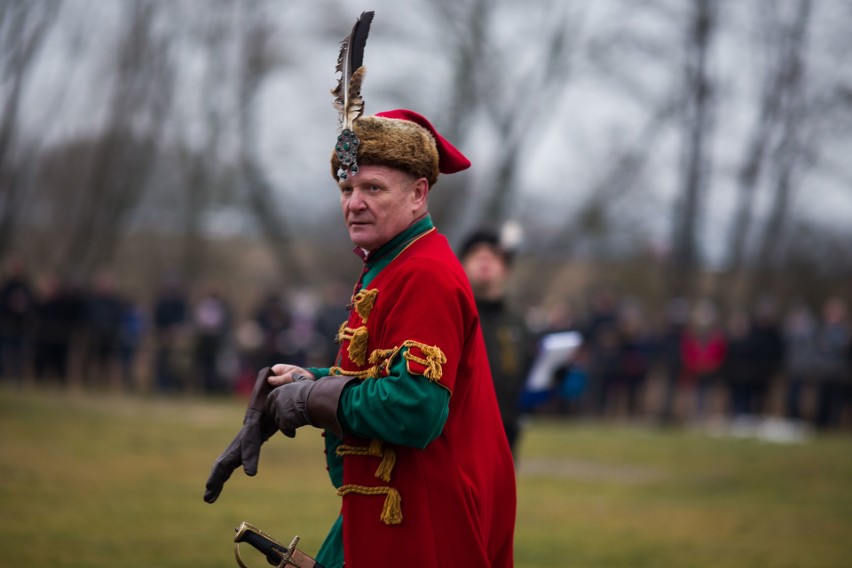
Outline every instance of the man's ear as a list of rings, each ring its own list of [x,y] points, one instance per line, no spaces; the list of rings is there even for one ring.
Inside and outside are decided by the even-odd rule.
[[[417,210],[418,209],[426,205],[427,198],[429,189],[429,185],[428,181],[425,177],[421,177],[414,182],[414,187],[412,196],[413,198],[413,204]]]

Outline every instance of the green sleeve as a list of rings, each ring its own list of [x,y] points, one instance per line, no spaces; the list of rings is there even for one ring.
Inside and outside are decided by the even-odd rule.
[[[344,564],[343,551],[342,522],[342,515],[338,517],[324,541],[316,557],[316,561],[325,568],[342,568]]]
[[[323,368],[307,367],[304,369],[313,374],[316,379],[326,376],[330,374],[330,368]]]
[[[382,440],[394,444],[420,448],[424,448],[441,433],[448,415],[450,394],[447,389],[423,376],[409,374],[404,357],[398,357],[391,368],[389,376],[381,378],[370,378],[348,385],[342,394],[338,411],[338,417],[344,430],[358,437]]]

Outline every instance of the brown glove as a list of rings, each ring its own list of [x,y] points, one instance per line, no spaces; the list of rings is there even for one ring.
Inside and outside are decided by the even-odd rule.
[[[222,490],[224,483],[228,480],[235,469],[242,465],[246,475],[253,476],[257,473],[260,448],[278,429],[275,423],[264,414],[264,405],[269,394],[274,389],[267,379],[272,373],[270,368],[266,367],[259,372],[252,393],[241,430],[215,462],[206,484],[204,500],[209,503],[215,502]]]
[[[327,429],[339,437],[342,437],[342,428],[337,418],[337,411],[342,391],[347,384],[356,379],[352,377],[324,377],[317,380],[300,379],[276,388],[270,393],[267,400],[266,411],[268,415],[282,432],[289,435],[301,426],[310,425],[321,428]]]

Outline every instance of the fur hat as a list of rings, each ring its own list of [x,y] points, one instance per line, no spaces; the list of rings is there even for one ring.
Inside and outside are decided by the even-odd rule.
[[[428,181],[431,188],[437,181],[439,173],[453,173],[469,168],[471,163],[464,155],[438,133],[426,118],[410,110],[398,109],[379,113],[374,116],[359,117],[353,124],[354,132],[358,139],[357,156],[357,165],[384,165],[404,171],[418,178],[425,177]],[[331,155],[331,174],[337,181],[340,164],[339,147]]]

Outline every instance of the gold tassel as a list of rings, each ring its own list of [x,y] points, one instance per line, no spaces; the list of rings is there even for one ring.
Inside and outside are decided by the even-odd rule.
[[[426,345],[412,340],[407,340],[402,344],[410,349],[403,355],[407,360],[416,362],[426,367],[423,375],[429,379],[435,381],[439,381],[442,376],[442,366],[447,360],[445,355],[439,347]],[[416,347],[420,349],[425,358],[421,358],[411,353],[411,347]]]
[[[348,353],[351,360],[358,365],[364,365],[366,360],[368,336],[369,336],[366,326],[362,326],[352,331],[350,342],[348,349]]]
[[[375,473],[375,476],[385,482],[390,482],[391,474],[396,462],[396,452],[391,448],[385,447],[381,453],[382,459]]]
[[[347,321],[345,321],[340,324],[337,335],[335,337],[335,343],[339,344],[342,343],[345,337],[344,336],[347,325]]]
[[[342,497],[351,493],[369,496],[386,495],[380,519],[384,524],[391,525],[401,524],[403,518],[401,508],[401,497],[398,491],[391,487],[369,487],[357,485],[343,485],[337,490],[337,494]]]
[[[392,348],[390,349],[377,349],[372,352],[369,358],[369,363],[373,365],[377,365],[380,363],[385,363],[389,360],[392,360],[400,348]]]
[[[403,519],[401,509],[401,496],[397,490],[392,488],[388,488],[389,490],[386,497],[380,520],[387,525],[400,525]]]
[[[385,482],[389,482],[394,467],[396,463],[396,453],[392,448],[384,447],[384,442],[378,439],[372,439],[369,446],[353,446],[342,444],[335,449],[338,456],[344,456],[349,455],[378,457],[382,458],[374,475],[377,478]]]
[[[376,298],[379,292],[379,289],[363,289],[355,295],[353,303],[356,313],[361,317],[362,321],[366,324],[370,313],[375,305]]]

